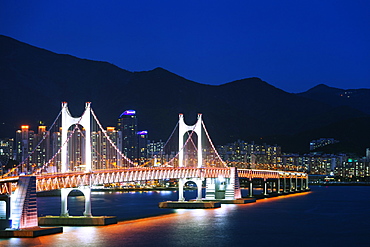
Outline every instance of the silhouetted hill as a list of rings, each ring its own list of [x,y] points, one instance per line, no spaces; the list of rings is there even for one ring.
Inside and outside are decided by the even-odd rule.
[[[368,131],[368,126],[370,126],[370,117],[361,117],[357,118],[353,118],[340,121],[314,129],[290,135],[278,136],[267,136],[262,139],[267,143],[273,143],[277,142],[284,147],[282,151],[289,152],[309,153],[309,145],[310,141],[322,138],[333,138],[339,141],[338,143],[325,146],[321,148],[315,149],[315,152],[331,153],[335,154],[344,153],[353,153],[359,156],[365,156],[366,148],[370,148],[370,131]]]
[[[38,120],[43,120],[50,125],[60,110],[62,100],[68,102],[72,115],[79,116],[83,111],[85,102],[91,101],[94,110],[104,126],[116,126],[117,118],[125,110],[134,108],[137,112],[140,129],[147,129],[151,140],[166,140],[177,123],[179,113],[183,113],[188,124],[194,124],[198,113],[202,113],[209,133],[216,144],[222,144],[240,139],[248,141],[255,140],[263,141],[274,135],[269,144],[283,144],[290,139],[293,144],[298,133],[317,130],[326,126],[354,118],[367,117],[365,113],[346,106],[335,106],[283,91],[257,78],[244,79],[217,86],[206,85],[194,82],[172,73],[162,68],[140,72],[130,72],[108,63],[81,59],[68,55],[62,55],[28,45],[5,36],[0,36],[0,106],[0,137],[13,136],[15,131],[22,124],[30,124],[32,129],[36,129]],[[359,133],[366,130],[356,128]]]
[[[370,115],[370,89],[341,89],[327,86],[327,85],[321,84],[312,88],[305,92],[297,94],[297,95],[329,104],[333,106],[348,106],[357,109],[366,113]]]

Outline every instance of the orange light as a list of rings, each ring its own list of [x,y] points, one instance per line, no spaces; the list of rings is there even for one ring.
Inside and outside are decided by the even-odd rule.
[[[107,131],[109,132],[113,132],[115,129],[115,127],[107,127]]]
[[[22,130],[27,129],[29,129],[29,126],[27,125],[22,125],[21,128]]]

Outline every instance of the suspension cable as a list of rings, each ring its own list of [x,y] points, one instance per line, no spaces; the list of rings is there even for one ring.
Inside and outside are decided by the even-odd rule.
[[[216,154],[217,156],[224,166],[225,167],[227,167],[226,163],[224,162],[218,153],[214,146],[205,126],[204,122],[202,120],[202,125],[207,137],[209,142],[210,142],[212,148]]]
[[[43,135],[43,137],[38,143],[35,147],[28,155],[24,160],[15,167],[14,167],[7,173],[3,175],[4,178],[20,167],[34,154],[36,150],[46,138],[47,137],[50,135],[50,131],[54,126],[59,118],[62,112],[62,109],[58,114],[54,121],[47,132],[46,131],[46,135]]]
[[[73,130],[68,137],[65,142],[61,146],[51,159],[40,168],[38,168],[34,174],[38,174],[39,172],[41,173],[43,169],[49,165],[56,157],[61,151],[64,146],[68,143],[70,139],[78,128],[78,125],[82,118],[82,116],[79,121],[75,126]]]
[[[163,146],[161,150],[161,154],[163,152],[164,148],[168,143],[172,137],[179,124],[179,121],[181,120],[179,120],[176,125],[169,137],[166,142]]]
[[[183,150],[191,138],[193,134],[196,131],[194,131],[197,124],[195,124],[192,130],[192,131],[184,144],[177,154],[169,161],[162,165],[167,165],[167,167],[169,163],[173,162],[174,159],[178,157],[179,153]]]

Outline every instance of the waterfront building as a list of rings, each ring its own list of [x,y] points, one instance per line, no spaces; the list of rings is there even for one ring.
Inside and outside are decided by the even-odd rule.
[[[344,155],[336,168],[335,166],[334,174],[338,179],[356,181],[369,181],[370,175],[370,162],[365,158],[367,157],[361,158],[356,158],[345,156]]]

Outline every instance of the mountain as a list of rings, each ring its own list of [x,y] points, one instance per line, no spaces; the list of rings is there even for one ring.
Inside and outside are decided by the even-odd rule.
[[[308,90],[308,91],[297,94],[298,95],[307,98],[325,103],[336,107],[341,106],[347,106],[362,111],[367,114],[370,114],[370,89],[341,89],[328,86],[324,84],[320,84]]]
[[[134,72],[127,71],[107,62],[93,61],[55,53],[26,44],[5,36],[0,36],[0,116],[0,137],[13,136],[22,123],[31,125],[31,129],[36,129],[38,120],[43,120],[46,124],[50,125],[60,110],[62,101],[68,102],[72,115],[80,116],[87,101],[92,102],[92,108],[104,126],[116,126],[117,119],[122,112],[128,109],[136,109],[140,129],[147,129],[151,140],[166,140],[177,123],[179,113],[183,113],[187,124],[193,124],[196,120],[197,113],[202,113],[205,124],[215,144],[223,144],[240,139],[247,141],[260,141],[271,140],[275,144],[285,143],[290,140],[291,151],[299,150],[293,144],[300,133],[314,133],[327,126],[351,119],[370,116],[365,112],[348,106],[333,105],[327,102],[323,102],[300,95],[292,94],[279,89],[258,78],[250,78],[231,82],[216,86],[206,85],[191,81],[161,68],[157,68],[150,71]],[[356,128],[359,133],[367,129]]]

